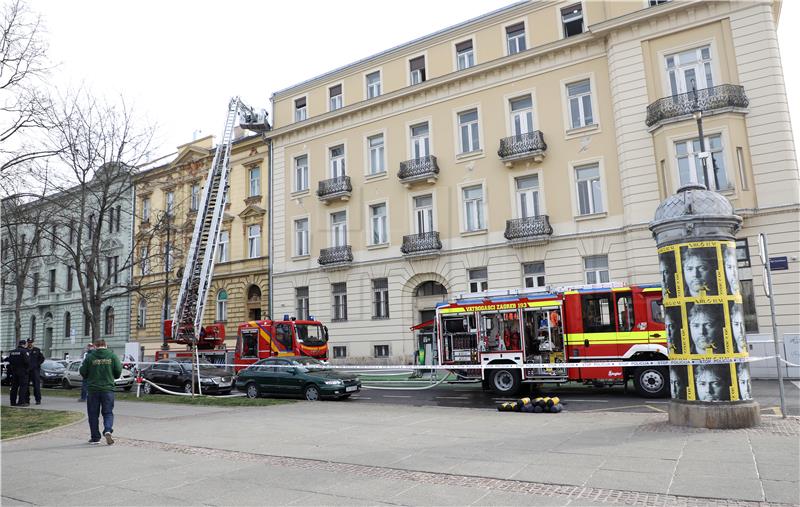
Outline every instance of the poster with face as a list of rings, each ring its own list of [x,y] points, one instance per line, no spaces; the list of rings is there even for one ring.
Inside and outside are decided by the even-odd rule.
[[[735,245],[724,244],[722,247],[725,281],[726,279],[726,294],[730,295],[734,295],[740,292],[738,273],[738,262],[736,256],[736,250]]]
[[[693,248],[686,246],[681,246],[680,251],[684,289],[684,297],[699,297],[704,294],[707,296],[714,296],[718,295],[717,272],[717,265],[716,248],[712,247],[701,247]]]
[[[703,304],[687,303],[687,317],[689,330],[691,354],[696,354],[707,356],[724,353],[724,319],[723,306],[719,304]]]
[[[670,355],[675,354],[683,354],[682,329],[681,306],[673,306],[671,307],[664,307],[664,313],[665,329],[667,334],[668,344]]]
[[[742,304],[736,303],[733,301],[728,301],[731,330],[731,334],[734,352],[739,353],[750,353],[746,343],[746,333],[744,323],[744,313]]]
[[[738,384],[739,398],[741,400],[748,400],[752,399],[752,392],[751,379],[749,369],[749,363],[736,363],[736,372]]]
[[[670,384],[671,398],[674,399],[687,400],[688,374],[688,366],[671,366],[669,370],[670,372]]]
[[[662,289],[665,299],[677,297],[676,288],[676,271],[675,252],[672,250],[668,250],[659,254],[659,259],[661,279]]]
[[[715,365],[702,365],[693,367],[695,386],[695,394],[698,401],[714,402],[717,401],[731,401],[731,381],[730,366],[726,364],[717,364]]]

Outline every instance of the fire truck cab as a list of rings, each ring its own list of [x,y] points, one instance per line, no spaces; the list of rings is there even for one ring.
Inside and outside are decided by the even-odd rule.
[[[481,379],[485,388],[490,389],[501,395],[515,395],[523,382],[544,383],[562,383],[572,381],[597,384],[625,383],[631,378],[638,392],[644,397],[659,397],[668,394],[668,367],[551,367],[522,369],[523,364],[546,363],[577,363],[599,361],[628,361],[668,359],[667,340],[661,311],[661,289],[658,285],[623,286],[616,284],[599,285],[536,291],[524,290],[492,291],[468,294],[438,307],[436,322],[441,364],[453,366],[462,376]],[[508,368],[475,369],[474,365],[504,365],[514,365]]]
[[[315,320],[297,320],[286,315],[283,320],[262,320],[245,322],[238,327],[237,342],[234,357],[235,368],[237,372],[261,359],[277,356],[303,355],[315,358],[321,361],[327,361],[328,355],[328,328]]]

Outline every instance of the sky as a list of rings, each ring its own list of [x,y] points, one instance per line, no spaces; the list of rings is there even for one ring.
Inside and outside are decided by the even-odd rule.
[[[204,135],[220,135],[229,99],[236,94],[255,109],[269,108],[269,97],[276,91],[376,53],[513,3],[509,0],[404,0],[400,2],[373,0],[306,0],[282,1],[230,0],[226,1],[176,0],[99,1],[30,0],[31,8],[42,15],[50,45],[49,58],[56,64],[51,81],[60,88],[84,86],[111,99],[122,95],[143,121],[156,125],[158,136],[153,158],[174,152],[177,146]],[[791,112],[795,126],[795,146],[800,138],[800,63],[787,56],[789,48],[797,48],[800,38],[790,31],[800,18],[800,0],[784,0],[778,33]]]

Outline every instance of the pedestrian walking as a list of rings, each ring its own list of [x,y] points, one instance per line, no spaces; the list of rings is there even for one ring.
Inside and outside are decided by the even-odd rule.
[[[29,378],[33,385],[34,396],[36,405],[40,405],[42,397],[41,394],[41,385],[40,370],[42,363],[46,360],[40,349],[34,345],[34,339],[27,339],[27,344],[30,362],[29,369]]]
[[[10,401],[11,406],[29,406],[28,375],[30,361],[28,353],[27,342],[24,340],[20,340],[17,347],[10,352],[8,357],[9,367],[9,372],[12,376],[11,380]]]
[[[95,342],[95,349],[84,360],[79,370],[88,389],[87,404],[87,413],[90,430],[90,444],[100,444],[101,434],[99,430],[99,417],[102,412],[103,419],[103,435],[108,445],[114,444],[113,433],[113,415],[115,380],[122,374],[122,367],[120,359],[111,351],[107,349],[105,340],[100,339]]]
[[[83,378],[81,386],[81,392],[80,397],[78,401],[81,402],[87,402],[87,390],[88,384],[85,378],[84,380]],[[85,361],[88,356],[94,349],[94,344],[90,342],[85,348],[82,357],[82,361]]]

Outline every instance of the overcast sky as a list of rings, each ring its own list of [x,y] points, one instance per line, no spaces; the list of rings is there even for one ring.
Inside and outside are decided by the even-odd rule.
[[[268,108],[271,93],[333,69],[512,3],[508,0],[407,0],[397,1],[353,0],[235,1],[139,0],[126,2],[102,0],[31,0],[31,8],[44,16],[51,59],[58,64],[53,80],[59,87],[85,85],[98,93],[111,97],[122,94],[144,118],[158,126],[159,141],[156,157],[172,152],[176,146],[192,140],[195,131],[219,136],[230,96],[238,95],[256,109]],[[800,120],[800,78],[797,60],[786,57],[789,48],[798,49],[796,30],[800,0],[784,0],[779,32],[790,105],[796,126]],[[795,127],[796,146],[798,137],[799,125]]]

